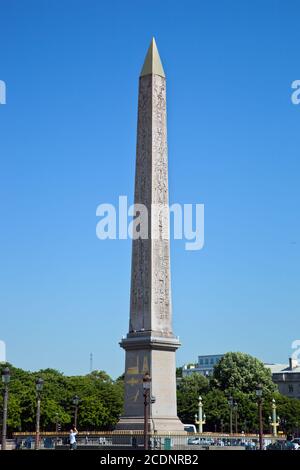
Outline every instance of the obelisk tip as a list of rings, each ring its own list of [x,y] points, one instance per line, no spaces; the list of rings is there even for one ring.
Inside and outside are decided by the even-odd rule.
[[[159,75],[163,77],[165,77],[165,75],[159,54],[156,43],[155,38],[153,37],[146,56],[142,70],[140,75],[141,77],[147,75]]]

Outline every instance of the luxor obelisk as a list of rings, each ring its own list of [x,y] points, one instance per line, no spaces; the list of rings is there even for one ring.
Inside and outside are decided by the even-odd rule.
[[[133,239],[132,257],[130,315],[129,332],[119,345],[126,350],[125,379],[125,401],[124,414],[117,425],[117,429],[137,430],[143,428],[144,403],[142,378],[147,371],[151,376],[151,395],[155,397],[155,403],[150,405],[150,415],[149,424],[150,430],[161,432],[183,431],[183,425],[177,416],[175,351],[180,345],[178,338],[174,336],[172,328],[171,292],[170,283],[169,216],[165,209],[168,205],[168,169],[166,107],[166,79],[154,38],[153,38],[146,56],[139,80],[137,143],[134,203],[146,205],[148,212],[148,238]]]

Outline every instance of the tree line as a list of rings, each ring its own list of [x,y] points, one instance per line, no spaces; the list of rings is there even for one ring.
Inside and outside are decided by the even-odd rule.
[[[74,424],[74,411],[73,398],[76,394],[79,398],[78,415],[78,422],[81,429],[92,430],[111,430],[116,423],[123,406],[123,380],[113,381],[104,371],[96,371],[84,376],[66,376],[54,369],[47,369],[36,372],[28,372],[6,363],[10,369],[11,379],[9,384],[8,423],[8,432],[19,431],[34,431],[36,416],[36,378],[42,378],[44,382],[41,398],[41,429],[45,431],[55,431],[57,424],[63,430],[67,430]],[[2,419],[2,402],[0,411]]]

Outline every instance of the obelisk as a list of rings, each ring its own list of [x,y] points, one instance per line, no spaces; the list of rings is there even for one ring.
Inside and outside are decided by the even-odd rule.
[[[155,403],[150,405],[149,429],[153,431],[162,432],[183,431],[183,425],[177,416],[175,351],[180,345],[178,338],[174,336],[172,328],[170,273],[169,226],[168,201],[168,166],[167,143],[166,102],[166,79],[154,38],[153,38],[146,56],[139,80],[137,140],[134,206],[142,204],[148,209],[148,237],[134,239],[132,248],[131,290],[129,332],[119,345],[126,350],[125,377],[125,401],[124,414],[117,425],[117,429],[138,430],[143,429],[144,410],[143,379],[146,372],[151,375],[151,396],[155,397]]]

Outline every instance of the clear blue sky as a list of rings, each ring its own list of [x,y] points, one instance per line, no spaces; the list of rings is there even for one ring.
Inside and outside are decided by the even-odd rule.
[[[7,83],[7,104],[0,107],[0,245],[0,301],[1,323],[0,338],[7,342],[8,361],[27,369],[53,367],[72,374],[89,372],[89,352],[94,353],[94,367],[105,370],[115,377],[123,372],[124,354],[117,344],[128,329],[131,241],[99,241],[95,235],[97,204],[104,202],[117,203],[119,195],[127,195],[132,202],[134,176],[138,77],[151,37],[155,36],[167,77],[170,196],[171,202],[205,204],[205,248],[197,252],[186,252],[182,241],[172,242],[172,274],[174,329],[183,343],[176,356],[178,365],[196,360],[198,354],[221,353],[231,350],[246,351],[266,361],[285,362],[291,353],[291,341],[300,338],[299,268],[300,264],[299,179],[299,147],[300,107],[291,104],[291,82],[300,78],[299,43],[299,2],[268,0],[169,1],[23,0],[1,0],[0,56],[0,79]]]

